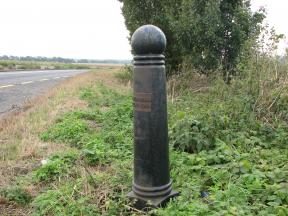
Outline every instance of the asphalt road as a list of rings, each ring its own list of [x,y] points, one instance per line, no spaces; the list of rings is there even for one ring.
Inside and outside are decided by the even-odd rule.
[[[32,98],[41,94],[53,87],[62,81],[68,78],[82,73],[87,72],[87,70],[55,70],[51,71],[41,71],[9,72],[0,72],[0,117],[7,113],[18,109],[22,106],[25,101],[32,99]]]

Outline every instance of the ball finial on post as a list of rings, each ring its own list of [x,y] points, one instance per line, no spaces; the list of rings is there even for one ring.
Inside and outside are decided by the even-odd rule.
[[[158,207],[173,197],[179,193],[172,190],[172,181],[170,180],[169,165],[168,131],[167,114],[166,74],[165,73],[165,58],[163,54],[166,46],[166,38],[164,34],[158,27],[151,25],[145,25],[136,30],[132,37],[132,48],[134,56],[134,99],[134,179],[132,189],[128,196],[137,200],[137,206],[141,207],[150,206]]]
[[[166,47],[166,39],[165,35],[160,28],[157,27],[152,25],[144,25],[136,30],[133,35],[131,41],[132,49],[135,55],[157,54],[163,54],[164,51]]]

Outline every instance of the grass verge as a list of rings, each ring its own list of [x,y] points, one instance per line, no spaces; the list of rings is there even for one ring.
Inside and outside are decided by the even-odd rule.
[[[173,98],[169,103],[169,126],[171,169],[171,176],[174,182],[174,188],[182,193],[164,208],[142,211],[136,210],[126,197],[131,188],[132,176],[132,144],[133,140],[132,125],[133,114],[131,93],[129,89],[115,80],[114,73],[98,73],[90,73],[81,83],[77,78],[78,88],[74,83],[75,92],[69,91],[46,100],[48,104],[57,100],[57,104],[40,114],[42,121],[36,121],[38,130],[32,127],[33,138],[50,150],[41,155],[42,161],[39,165],[22,175],[15,175],[12,182],[2,188],[0,203],[7,208],[13,204],[14,212],[22,210],[23,214],[44,215],[204,215],[287,215],[288,191],[287,185],[288,163],[287,137],[288,133],[286,120],[277,119],[268,123],[258,118],[253,109],[253,98],[237,89],[237,83],[228,87],[219,81],[212,84],[203,91],[190,91]],[[25,146],[25,136],[16,139],[15,146]],[[63,104],[70,103],[72,97],[76,105],[63,109]],[[22,119],[29,127],[31,115]],[[21,191],[20,195],[15,197],[15,191]],[[23,154],[18,149],[18,156]]]

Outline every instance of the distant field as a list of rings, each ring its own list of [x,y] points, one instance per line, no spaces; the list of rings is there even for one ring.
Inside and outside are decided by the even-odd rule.
[[[48,70],[59,69],[57,70],[66,69],[87,69],[92,68],[87,64],[75,64],[69,63],[49,62],[42,62],[26,61],[6,60],[0,60],[0,72],[19,70]]]
[[[122,67],[128,64],[122,63],[77,63],[77,65],[85,65],[89,67],[93,68],[101,66],[109,67],[110,66],[115,67],[119,66],[117,67]]]

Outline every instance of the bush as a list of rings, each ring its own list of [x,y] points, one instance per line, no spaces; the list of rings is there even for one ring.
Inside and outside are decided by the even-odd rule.
[[[255,42],[261,31],[261,25],[265,15],[263,10],[252,12],[250,1],[244,0],[236,0],[232,1],[228,0],[217,1],[211,0],[202,1],[188,0],[183,1],[177,0],[148,0],[144,1],[132,0],[120,0],[123,4],[122,11],[125,18],[125,23],[131,36],[136,29],[142,25],[151,24],[158,26],[165,32],[168,41],[165,53],[168,67],[173,69],[168,71],[168,75],[172,75],[185,60],[205,73],[207,69],[213,69],[216,73],[216,69],[223,68],[228,74],[233,73],[239,59],[244,51],[243,47],[246,43],[251,41]]]

